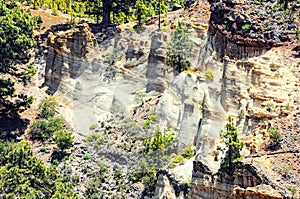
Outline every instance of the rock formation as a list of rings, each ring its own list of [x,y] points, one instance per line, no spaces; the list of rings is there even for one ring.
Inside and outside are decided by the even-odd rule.
[[[197,149],[197,160],[194,164],[193,177],[191,187],[191,198],[283,198],[282,194],[275,191],[272,183],[259,175],[255,168],[248,164],[239,164],[232,176],[218,170],[218,162],[213,161],[216,147],[219,141],[219,134],[224,125],[227,116],[232,115],[237,118],[238,129],[242,136],[256,133],[256,126],[265,120],[276,118],[285,113],[283,108],[288,104],[292,104],[299,99],[296,92],[299,79],[293,74],[297,64],[296,58],[290,56],[291,47],[279,47],[295,39],[294,24],[287,21],[290,17],[277,19],[288,25],[285,29],[275,26],[275,15],[269,11],[271,3],[265,3],[266,13],[261,13],[249,8],[250,4],[242,1],[211,1],[211,16],[209,25],[197,18],[185,21],[189,28],[191,39],[195,45],[191,59],[193,69],[176,74],[165,66],[166,48],[171,30],[164,32],[157,32],[152,26],[134,30],[129,25],[98,32],[94,36],[86,24],[67,31],[56,32],[48,38],[49,47],[46,62],[45,84],[63,102],[61,112],[78,133],[85,135],[90,124],[108,120],[116,113],[125,117],[130,115],[138,105],[143,104],[145,99],[157,99],[155,114],[159,117],[160,128],[169,127],[176,133],[178,140],[178,151],[187,145],[195,145]],[[157,194],[171,198],[182,197],[170,177],[165,173],[160,173]],[[259,26],[269,17],[270,27]],[[249,155],[253,151],[245,150],[245,155]],[[136,102],[136,97],[141,98],[140,102]],[[242,12],[248,9],[249,13]]]
[[[194,163],[192,183],[191,182],[190,198],[196,199],[205,198],[228,198],[232,199],[247,198],[276,199],[284,198],[282,194],[276,190],[265,176],[259,173],[255,167],[250,164],[238,163],[229,175],[225,170],[220,169],[215,175],[205,164],[195,161]]]

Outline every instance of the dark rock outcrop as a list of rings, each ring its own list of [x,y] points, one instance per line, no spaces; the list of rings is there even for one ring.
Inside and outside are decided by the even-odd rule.
[[[276,46],[280,46],[285,45],[296,40],[296,26],[293,14],[281,9],[277,9],[276,5],[274,6],[272,2],[266,2],[263,4],[258,4],[250,1],[236,0],[225,0],[227,1],[210,0],[211,8],[211,12],[209,32],[210,38],[214,44],[218,57],[222,60],[224,56],[228,56],[231,58],[237,58],[237,59],[250,57],[259,55],[266,50]],[[286,15],[283,18],[282,15]]]

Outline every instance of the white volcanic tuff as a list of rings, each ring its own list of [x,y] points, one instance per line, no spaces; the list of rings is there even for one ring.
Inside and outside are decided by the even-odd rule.
[[[219,62],[219,57],[214,53],[215,49],[225,47],[217,45],[213,37],[199,37],[199,29],[194,29],[191,34],[192,39],[196,41],[192,63],[198,72],[189,72],[176,75],[165,66],[166,50],[166,45],[169,39],[166,32],[157,32],[150,28],[151,34],[145,30],[140,33],[128,30],[123,30],[102,42],[100,46],[94,45],[94,40],[86,26],[83,34],[62,33],[58,36],[64,39],[57,39],[49,38],[49,52],[47,57],[46,78],[46,84],[55,91],[58,96],[70,103],[71,107],[62,109],[68,120],[80,133],[85,134],[90,124],[106,119],[112,114],[117,112],[126,114],[130,112],[136,104],[134,99],[137,93],[148,91],[147,95],[162,95],[156,111],[160,118],[161,126],[166,125],[174,129],[178,134],[179,149],[188,144],[195,144],[199,150],[199,158],[210,160],[209,156],[216,147],[219,137],[219,132],[223,127],[228,114],[237,117],[239,132],[243,134],[249,133],[255,126],[257,118],[275,117],[281,112],[278,108],[292,100],[288,93],[293,90],[293,76],[289,75],[292,61],[285,60],[285,56],[279,56],[276,50],[272,50],[257,58],[245,58],[245,60],[234,60],[223,56],[223,62]],[[203,76],[206,69],[211,69],[215,75],[212,81]],[[274,107],[271,112],[266,109],[263,103],[274,100]],[[86,53],[76,50],[74,54],[72,49],[80,44],[84,45],[80,49]],[[87,35],[90,39],[86,42],[78,42],[86,39]],[[279,78],[283,83],[278,83]],[[73,32],[79,31],[73,28]],[[77,45],[72,45],[73,41]]]
[[[160,116],[160,119],[173,128],[178,130],[178,149],[182,149],[185,145],[191,145],[195,144],[201,149],[201,153],[209,152],[204,145],[201,144],[206,135],[212,136],[217,140],[219,136],[219,132],[222,127],[225,115],[224,111],[219,101],[220,97],[215,98],[209,84],[214,84],[210,80],[204,81],[199,81],[197,78],[198,74],[188,74],[182,73],[174,78],[160,100],[156,113]]]
[[[140,34],[127,30],[123,30],[112,37],[102,42],[100,46],[93,45],[95,39],[91,36],[89,42],[79,42],[86,39],[87,35],[91,34],[86,26],[83,30],[84,34],[78,34],[76,28],[64,34],[60,33],[57,39],[49,38],[49,52],[47,57],[46,78],[46,84],[55,91],[57,95],[69,103],[71,110],[67,107],[61,109],[66,118],[80,134],[84,134],[88,132],[89,125],[108,118],[112,113],[128,113],[135,105],[134,98],[136,93],[148,91],[151,96],[155,90],[158,95],[163,94],[156,112],[160,117],[161,124],[166,125],[177,131],[179,140],[178,149],[190,144],[196,144],[201,150],[201,154],[207,153],[214,148],[213,142],[208,142],[204,144],[207,137],[212,140],[218,140],[220,130],[224,122],[225,114],[220,102],[221,84],[221,65],[213,58],[211,45],[206,41],[205,32],[199,26],[191,31],[191,36],[195,44],[192,62],[195,67],[200,69],[200,73],[192,74],[181,73],[175,76],[171,70],[165,66],[166,52],[166,45],[168,41],[168,34],[163,32],[156,32],[145,34],[146,30]],[[203,71],[208,68],[213,68],[215,76],[213,81],[204,79]],[[56,43],[63,40],[62,45]]]

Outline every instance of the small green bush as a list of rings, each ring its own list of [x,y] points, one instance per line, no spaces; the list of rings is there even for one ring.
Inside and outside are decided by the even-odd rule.
[[[252,26],[252,24],[246,24],[242,26],[242,30],[250,30]]]
[[[189,145],[185,147],[182,152],[182,156],[186,158],[192,158],[194,155],[194,151],[191,145]]]
[[[297,192],[296,188],[292,186],[288,186],[288,190],[292,193],[293,197]]]
[[[65,129],[57,131],[55,133],[55,142],[58,147],[63,151],[66,149],[70,148],[73,144],[74,136],[73,137],[73,132],[65,130]]]
[[[98,124],[91,124],[89,127],[90,130],[93,130],[97,128],[98,126]]]
[[[97,138],[96,142],[98,145],[103,144],[105,141],[106,143],[106,137],[102,135],[101,135]]]
[[[291,107],[289,103],[288,102],[285,106],[286,110],[291,111]]]
[[[143,128],[149,128],[150,126],[153,122],[153,121],[149,119],[147,120],[143,123]]]
[[[184,157],[181,155],[179,154],[174,158],[173,163],[179,163],[183,161]]]
[[[208,79],[214,80],[212,79],[214,79],[214,75],[213,70],[209,69],[208,68],[205,72],[204,76]]]
[[[44,99],[41,101],[38,107],[38,109],[40,112],[40,116],[43,118],[47,119],[51,118],[55,115],[56,109],[58,104],[53,96],[52,95],[51,97]]]
[[[282,170],[283,174],[285,174],[285,175],[289,173],[294,170],[294,167],[290,166],[286,166],[288,167],[283,167]]]
[[[172,162],[172,164],[171,162],[168,166],[168,168],[172,169],[176,167],[176,164]]]
[[[113,168],[114,172],[114,179],[120,179],[122,175],[122,172],[116,164]]]
[[[64,129],[64,120],[62,117],[56,116],[58,117],[51,118],[49,121],[45,120],[38,120],[34,121],[30,127],[29,134],[30,135],[32,139],[38,139],[43,141],[49,139],[56,131]]]
[[[272,110],[272,106],[273,108],[274,104],[273,102],[267,102],[265,105],[266,108],[268,112],[271,112]]]
[[[45,147],[41,147],[40,150],[40,152],[46,152],[47,150],[47,148]]]
[[[163,32],[167,32],[169,28],[167,27],[162,27],[161,30]]]
[[[279,130],[273,127],[271,127],[268,129],[269,135],[269,136],[272,140],[274,142],[278,144],[279,142],[283,140],[283,137]]]
[[[88,134],[85,139],[86,142],[95,142],[100,136],[101,135],[97,132],[92,132]]]
[[[83,159],[85,159],[86,160],[91,158],[91,155],[88,153],[87,153],[83,155]]]

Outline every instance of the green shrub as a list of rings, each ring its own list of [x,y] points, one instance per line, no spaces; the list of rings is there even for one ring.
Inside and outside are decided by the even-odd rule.
[[[163,32],[167,32],[169,28],[167,27],[162,27],[161,30]]]
[[[50,143],[54,141],[53,137],[51,137],[48,139],[48,143],[49,141]]]
[[[149,119],[147,120],[143,123],[143,128],[149,128],[150,126],[153,122],[153,121]]]
[[[55,132],[55,131],[64,129],[64,127],[65,119],[61,116],[57,116],[52,118],[48,121],[48,127],[47,127],[51,132]]]
[[[45,147],[41,147],[40,150],[40,152],[46,152],[47,150],[47,148]]]
[[[122,172],[117,165],[114,165],[113,169],[114,173],[114,179],[120,179],[122,175]]]
[[[286,110],[291,111],[291,107],[289,103],[288,102],[285,106]]]
[[[106,143],[106,137],[102,135],[101,135],[97,138],[96,142],[98,145],[103,144],[105,141]]]
[[[292,193],[293,197],[297,192],[296,188],[292,186],[288,186],[288,190]]]
[[[182,155],[179,154],[173,159],[173,163],[179,163],[183,161],[184,157]]]
[[[26,82],[30,80],[32,77],[32,76],[36,74],[37,70],[30,64],[27,68],[25,73],[22,78],[25,84],[26,84]]]
[[[271,127],[268,129],[269,135],[269,136],[272,140],[273,142],[277,144],[284,139],[283,138],[283,137],[279,130],[273,127]]]
[[[214,79],[214,75],[213,70],[209,69],[208,68],[205,72],[204,76],[208,79],[214,80],[212,79]]]
[[[69,131],[68,131],[64,129],[65,130],[59,130],[55,132],[55,142],[58,147],[63,151],[66,149],[70,148],[73,144],[74,136],[73,137],[73,132]]]
[[[90,130],[93,130],[97,128],[98,126],[98,124],[91,124],[89,127]]]
[[[29,133],[32,139],[39,139],[43,140],[47,139],[51,136],[49,131],[47,129],[47,124],[48,124],[46,120],[36,120],[38,121],[34,121],[30,127]]]
[[[97,132],[92,132],[86,136],[85,139],[86,142],[90,142],[95,143],[99,145],[104,143],[105,141],[106,143],[106,137]]]
[[[285,175],[289,173],[294,170],[294,167],[290,166],[286,166],[288,167],[283,167],[282,170],[283,174],[285,174]]]
[[[254,0],[254,2],[256,5],[260,5],[262,3],[257,0]]]
[[[252,24],[246,24],[242,26],[242,30],[250,30],[252,26]]]
[[[194,150],[191,145],[189,145],[185,147],[182,152],[182,156],[186,158],[192,158],[194,155]]]
[[[172,164],[171,162],[168,166],[168,168],[172,169],[176,167],[176,164],[172,162]]]
[[[84,160],[89,159],[91,158],[91,155],[88,153],[87,153],[83,155],[83,159],[86,159]]]
[[[37,120],[33,122],[33,123],[30,127],[29,133],[32,139],[38,139],[43,141],[50,138],[53,134],[55,132],[64,128],[64,119],[61,117],[57,116],[58,117],[51,118],[49,121],[45,120]]]
[[[97,132],[92,132],[88,134],[85,139],[86,142],[95,142],[100,136],[101,135]]]
[[[41,101],[38,107],[38,109],[40,112],[40,116],[43,118],[47,119],[51,118],[55,115],[56,109],[58,104],[53,96],[52,95],[51,97],[44,99]]]

